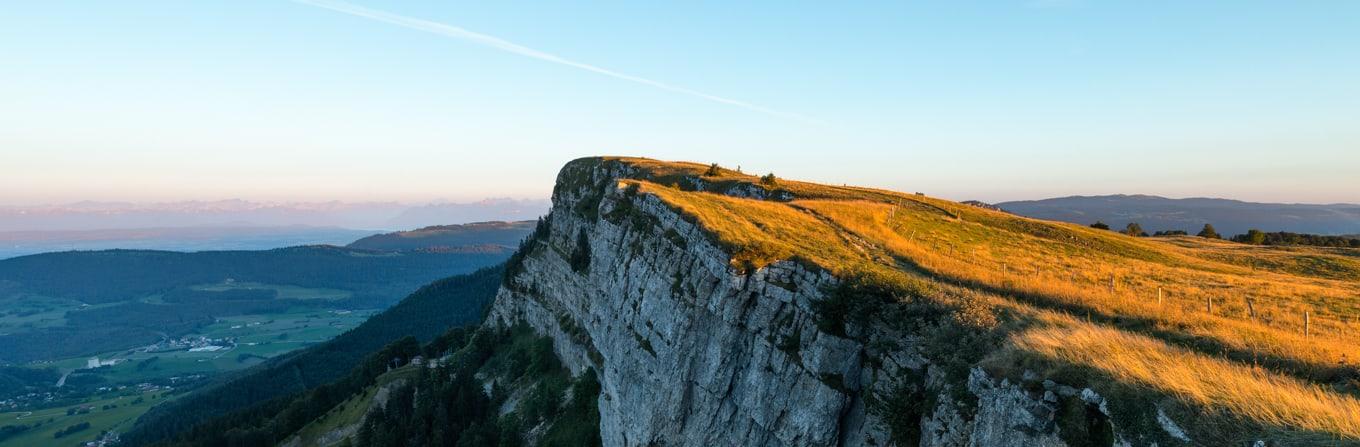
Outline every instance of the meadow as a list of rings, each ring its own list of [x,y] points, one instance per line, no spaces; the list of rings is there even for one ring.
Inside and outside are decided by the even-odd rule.
[[[343,312],[305,308],[295,308],[283,313],[224,317],[191,335],[214,339],[232,338],[236,343],[234,347],[217,351],[191,351],[187,349],[153,352],[128,350],[105,353],[99,357],[106,360],[115,359],[120,362],[116,365],[100,368],[97,373],[111,382],[120,383],[195,374],[214,374],[244,368],[281,354],[325,341],[361,323],[377,311],[371,310]],[[58,367],[83,367],[86,357],[79,357],[56,362]]]
[[[120,431],[128,429],[138,417],[153,406],[172,398],[164,392],[158,391],[142,392],[130,391],[122,395],[93,397],[78,404],[33,411],[0,413],[0,426],[16,424],[32,425],[40,424],[21,433],[0,441],[0,446],[14,446],[37,447],[77,445],[85,441],[95,440],[103,431]],[[67,427],[88,422],[89,427],[59,438],[53,435]],[[88,412],[68,414],[71,408],[88,408]]]

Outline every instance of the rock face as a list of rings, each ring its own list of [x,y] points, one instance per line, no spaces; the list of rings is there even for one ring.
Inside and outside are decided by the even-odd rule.
[[[926,446],[987,446],[1064,445],[1056,434],[1053,404],[1010,383],[996,383],[977,369],[967,383],[945,384],[908,337],[877,328],[854,328],[859,337],[848,338],[819,331],[814,306],[838,280],[825,271],[785,260],[747,273],[731,267],[729,255],[703,230],[656,197],[620,187],[619,180],[639,175],[630,165],[587,158],[569,163],[559,176],[545,228],[527,244],[493,305],[487,324],[507,326],[522,323],[554,338],[557,355],[572,370],[596,369],[602,388],[599,404],[604,445],[749,446],[893,445],[890,424],[873,403],[897,390],[918,388],[915,396],[936,395],[926,412],[887,414],[887,418],[907,418],[918,430],[906,434]],[[949,389],[965,389],[977,403],[963,404],[949,397]]]

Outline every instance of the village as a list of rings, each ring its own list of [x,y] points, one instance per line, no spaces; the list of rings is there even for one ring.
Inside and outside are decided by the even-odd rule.
[[[212,352],[228,350],[236,346],[236,341],[234,337],[212,338],[200,335],[183,336],[178,339],[166,339],[154,344],[137,349],[137,352],[154,353],[184,350],[191,352]]]

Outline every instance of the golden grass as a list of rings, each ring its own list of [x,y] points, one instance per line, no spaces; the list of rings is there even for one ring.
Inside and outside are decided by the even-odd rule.
[[[1147,329],[1186,334],[1214,341],[1219,346],[1268,360],[1272,358],[1325,368],[1356,360],[1356,346],[1360,338],[1322,309],[1311,305],[1303,298],[1310,294],[1333,293],[1346,287],[1335,283],[1331,288],[1289,281],[1285,278],[1243,278],[1235,275],[1119,257],[992,228],[966,228],[977,224],[956,220],[940,226],[922,225],[920,213],[898,212],[886,204],[838,201],[796,201],[792,205],[816,212],[849,233],[882,246],[885,250],[944,280],[984,286],[1000,292],[1027,296],[1031,304],[1090,312],[1102,317],[1143,320]],[[1245,301],[1224,301],[1225,291],[1200,287],[1205,283],[1230,284],[1254,294],[1255,320],[1247,313]],[[969,233],[984,233],[991,239],[980,243],[965,243],[949,249],[951,243],[970,237]],[[1310,338],[1302,335],[1302,309],[1312,311]],[[1208,313],[1205,298],[1216,299],[1214,313]],[[1156,287],[1164,289],[1162,303],[1156,301]],[[1166,253],[1164,259],[1179,260],[1179,253]],[[1111,277],[1116,278],[1113,292],[1109,286]],[[957,227],[959,234],[945,233]]]
[[[782,203],[736,198],[723,195],[682,191],[643,181],[632,181],[640,186],[639,192],[654,194],[682,213],[694,217],[724,245],[731,251],[733,265],[739,266],[762,267],[777,260],[801,258],[839,274],[869,259],[867,252],[855,249],[855,245],[842,238],[835,230],[812,215]]]
[[[1017,348],[1056,360],[1093,367],[1117,380],[1133,383],[1162,391],[1188,402],[1246,417],[1256,422],[1287,430],[1307,430],[1360,439],[1360,400],[1331,393],[1317,386],[1274,374],[1259,368],[1243,366],[1172,347],[1152,339],[1111,329],[1081,324],[1071,327],[1054,327],[1025,331],[1011,340]]]
[[[780,179],[775,188],[795,194],[791,202],[763,201],[681,189],[689,177],[701,177],[707,165],[614,158],[639,168],[644,174],[618,186],[633,184],[698,222],[730,253],[735,268],[759,268],[777,260],[799,259],[840,275],[869,270],[911,280],[937,282],[946,293],[965,289],[978,292],[1013,313],[1028,316],[1012,340],[1023,352],[1098,368],[1118,381],[1144,386],[1197,405],[1214,408],[1270,426],[1293,427],[1351,437],[1360,436],[1360,408],[1354,398],[1327,387],[1348,387],[1343,378],[1360,376],[1360,283],[1350,276],[1360,270],[1360,250],[1256,247],[1197,238],[1135,238],[1078,225],[1029,219],[929,197],[862,188],[838,187]],[[716,190],[734,183],[758,183],[757,177],[724,170],[721,175],[701,178]],[[1304,335],[1303,312],[1312,317],[1308,336]],[[1085,314],[1097,325],[1074,322]]]

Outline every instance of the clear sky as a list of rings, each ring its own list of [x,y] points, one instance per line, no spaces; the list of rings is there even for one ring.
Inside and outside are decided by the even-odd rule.
[[[143,201],[239,198],[257,200],[467,200],[485,197],[546,197],[560,164],[582,155],[617,154],[711,162],[787,177],[918,191],[953,199],[1007,200],[1077,194],[1136,193],[1298,202],[1360,202],[1360,2],[1149,1],[813,2],[612,2],[587,5],[562,2],[185,0],[96,2],[51,0],[8,4],[0,14],[0,204],[101,200]]]

